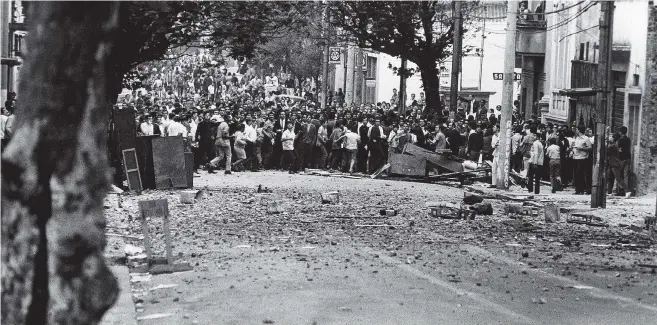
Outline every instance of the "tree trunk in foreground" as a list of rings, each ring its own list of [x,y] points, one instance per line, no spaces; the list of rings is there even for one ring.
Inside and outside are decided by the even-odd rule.
[[[442,110],[439,91],[440,86],[439,81],[439,73],[436,62],[437,61],[429,59],[416,62],[420,71],[423,88],[426,100],[426,114],[430,114],[434,116],[438,116],[442,114]]]
[[[109,184],[106,123],[112,100],[108,91],[109,75],[120,2],[36,2],[30,6],[30,23],[27,40],[27,57],[21,71],[16,117],[16,131],[2,158],[2,307],[1,320],[3,324],[97,324],[119,295],[116,280],[105,264],[103,254],[105,242],[102,201]]]

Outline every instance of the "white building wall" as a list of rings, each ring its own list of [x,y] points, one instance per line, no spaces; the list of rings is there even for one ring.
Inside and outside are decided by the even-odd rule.
[[[493,73],[502,73],[504,67],[505,21],[500,20],[486,22],[483,58],[483,64],[480,63],[481,58],[476,56],[464,56],[462,64],[461,88],[478,88],[481,72],[481,91],[495,92],[490,98],[490,106],[501,104],[503,82],[498,80],[493,80]],[[377,89],[377,101],[384,101],[389,102],[393,89],[399,89],[399,76],[395,75],[388,66],[391,64],[396,67],[401,66],[401,59],[393,57],[383,53],[378,53]],[[407,98],[410,99],[410,94],[415,94],[419,99],[419,93],[423,91],[421,78],[419,72],[407,80]],[[472,37],[467,37],[467,44],[481,47],[481,33]],[[441,63],[451,72],[451,57]],[[450,82],[449,78],[441,78],[440,82],[442,86],[449,86]],[[416,68],[415,64],[409,61],[408,68]],[[518,87],[514,87],[514,99],[518,94]],[[514,71],[521,73],[520,68]]]
[[[591,2],[587,2],[555,14],[546,15],[547,24],[545,65],[546,77],[546,92],[545,96],[549,96],[549,110],[546,118],[554,121],[567,122],[570,107],[569,96],[559,95],[559,90],[571,88],[571,76],[572,60],[576,58],[580,42],[590,41],[589,61],[597,62],[597,52],[594,48],[594,44],[598,44],[598,38],[599,32],[597,28],[590,28],[597,25],[600,16],[599,4],[592,7],[584,12],[579,12]],[[555,11],[571,6],[578,2],[574,0],[546,1],[546,11]],[[567,21],[570,21],[562,26],[558,25]]]

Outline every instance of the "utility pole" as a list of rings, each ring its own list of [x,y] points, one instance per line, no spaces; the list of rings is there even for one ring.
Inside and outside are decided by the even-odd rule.
[[[486,19],[482,19],[482,23],[483,25],[481,37],[482,37],[481,41],[480,62],[480,66],[478,88],[479,91],[482,91],[482,85],[483,65],[484,53],[485,37],[486,23]],[[486,12],[486,8],[484,5],[484,12]]]
[[[591,208],[606,208],[605,164],[606,156],[606,130],[610,104],[612,71],[611,66],[611,58],[613,38],[612,30],[614,10],[614,1],[601,1],[601,14],[599,22],[600,38],[599,53],[596,82],[597,86],[596,107],[597,105],[595,151],[593,154],[594,162],[592,180],[591,203]]]
[[[366,104],[366,98],[367,100],[366,92],[367,88],[366,84],[367,68],[367,54],[365,51],[361,51],[362,55],[362,60],[359,65],[360,70],[361,68],[362,74],[362,81],[361,100],[361,104]]]
[[[402,59],[401,66],[399,72],[400,70],[399,76],[400,74],[400,84],[399,97],[398,95],[399,101],[399,108],[398,106],[399,114],[400,116],[404,114],[405,114],[406,91],[406,81],[405,74],[407,66],[407,59],[403,58]]]
[[[355,49],[353,45],[349,44],[347,52],[347,63],[345,71],[345,90],[344,88],[345,94],[345,105],[351,105],[354,101],[353,83],[354,84],[353,72],[355,64]]]
[[[450,89],[450,111],[456,112],[459,86],[459,76],[461,68],[462,52],[462,24],[461,5],[461,1],[452,1],[452,6],[453,12],[452,12],[454,28],[454,38],[452,60],[451,82]]]
[[[328,2],[324,1],[323,20],[323,37],[324,39],[323,68],[321,89],[322,95],[321,107],[323,111],[326,107],[328,99],[328,72],[329,50],[329,21]]]
[[[508,178],[510,158],[512,127],[513,90],[516,49],[516,39],[518,2],[514,1],[507,1],[507,18],[505,48],[502,99],[502,108],[500,122],[499,141],[497,163],[497,175],[494,175],[497,179],[496,187],[500,189],[508,189],[509,185]]]

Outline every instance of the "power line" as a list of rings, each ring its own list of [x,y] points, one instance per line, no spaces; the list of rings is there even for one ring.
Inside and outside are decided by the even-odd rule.
[[[598,3],[597,1],[587,4],[587,5],[572,16],[554,24],[555,25],[547,26],[545,30],[533,31],[523,31],[523,33],[542,33],[556,29],[566,25],[575,19],[580,16],[585,12]],[[495,34],[505,34],[507,31],[493,31],[488,32]]]
[[[585,29],[580,29],[579,31],[568,34],[562,37],[559,41],[560,42],[564,40],[564,39],[568,37],[582,32],[586,32],[586,31],[594,28],[599,27],[599,25],[596,25],[589,27]]]
[[[559,12],[564,11],[577,6],[587,1],[585,0],[584,0],[567,7],[560,9],[548,12],[542,13],[538,14],[545,15],[559,13]],[[495,20],[504,19],[508,18],[506,16],[492,17],[475,16],[469,15],[465,15],[470,18],[480,19]],[[508,15],[511,12],[507,12]],[[535,14],[537,13],[533,13],[531,14]]]

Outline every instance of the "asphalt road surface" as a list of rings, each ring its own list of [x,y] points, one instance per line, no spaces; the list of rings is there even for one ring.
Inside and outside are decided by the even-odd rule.
[[[244,172],[228,176],[204,174],[195,180],[196,188],[205,188],[206,197],[191,205],[179,204],[179,191],[156,191],[135,195],[121,195],[120,208],[115,195],[108,202],[108,231],[138,236],[141,231],[137,218],[137,200],[168,198],[172,217],[174,252],[180,262],[191,262],[194,271],[151,276],[144,282],[134,275],[132,287],[140,324],[551,324],[655,324],[657,319],[657,287],[655,269],[647,266],[657,264],[654,244],[643,234],[615,224],[605,228],[559,222],[546,224],[540,216],[522,218],[523,228],[513,227],[518,220],[502,213],[504,202],[491,199],[495,213],[490,216],[478,216],[471,222],[432,218],[424,204],[429,201],[458,202],[463,198],[463,189],[438,185],[382,180],[336,178],[267,172],[257,173]],[[654,197],[650,200],[613,201],[601,217],[616,220],[620,210],[628,218],[654,212]],[[108,250],[122,253],[124,244],[143,245],[140,241],[110,236]],[[562,206],[582,204],[583,197],[574,197],[566,193],[546,197]],[[320,204],[321,192],[340,190],[340,203]],[[153,220],[151,228],[158,235],[154,242],[156,252],[163,252],[162,227]],[[398,216],[379,217],[380,208],[396,208]],[[258,185],[272,189],[272,194],[255,194]],[[282,213],[270,213],[276,204]]]

